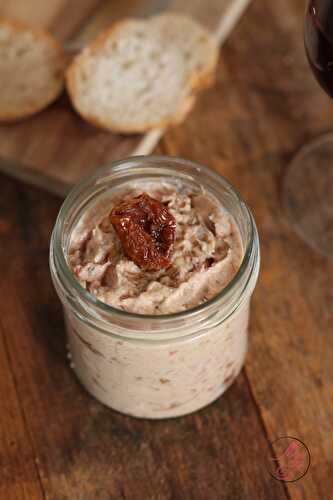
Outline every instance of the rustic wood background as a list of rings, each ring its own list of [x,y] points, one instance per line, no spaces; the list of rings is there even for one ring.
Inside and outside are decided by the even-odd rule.
[[[203,411],[177,420],[154,422],[137,420],[117,414],[93,400],[75,380],[66,360],[64,330],[60,305],[51,283],[48,267],[49,238],[61,201],[57,198],[2,175],[0,206],[0,255],[1,259],[0,304],[0,498],[5,500],[108,500],[188,500],[257,500],[262,499],[325,500],[333,497],[333,406],[332,261],[313,252],[292,231],[285,220],[280,205],[281,182],[290,158],[303,143],[333,127],[333,105],[316,84],[305,60],[302,39],[303,0],[258,0],[253,3],[221,52],[217,86],[203,95],[187,122],[166,134],[157,152],[181,155],[206,164],[228,177],[241,192],[253,211],[261,237],[262,269],[252,306],[250,350],[245,368],[235,383],[221,399]],[[297,436],[309,446],[312,462],[308,474],[296,483],[282,483],[271,478],[265,466],[270,442],[282,435]],[[59,14],[61,32],[66,32],[70,17],[63,14],[77,3],[72,1]],[[22,13],[28,3],[22,1]]]

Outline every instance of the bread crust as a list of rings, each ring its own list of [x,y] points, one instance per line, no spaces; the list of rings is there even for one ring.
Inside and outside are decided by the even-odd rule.
[[[215,81],[215,71],[218,59],[218,49],[212,38],[212,51],[210,60],[201,71],[193,72],[189,77],[184,87],[188,90],[187,95],[181,107],[170,117],[160,120],[147,121],[140,124],[135,124],[130,123],[120,124],[115,121],[110,117],[106,120],[95,114],[88,113],[81,109],[80,104],[80,97],[76,85],[76,78],[81,66],[85,63],[86,59],[97,55],[100,50],[102,50],[107,40],[111,37],[115,37],[117,33],[126,25],[132,22],[137,23],[137,19],[130,18],[116,22],[100,34],[75,57],[67,69],[65,77],[67,90],[74,108],[85,120],[95,126],[103,129],[125,134],[139,133],[143,133],[152,129],[161,128],[171,128],[181,123],[192,109],[195,103],[197,93],[201,90],[209,87],[213,85]],[[163,14],[141,22],[147,23],[166,14]],[[179,17],[177,14],[167,14],[171,18],[174,16]]]
[[[22,120],[31,116],[41,111],[57,98],[64,88],[64,74],[68,59],[62,46],[50,33],[44,30],[32,27],[26,23],[16,20],[0,17],[0,27],[7,27],[19,35],[19,34],[27,31],[33,34],[35,38],[51,47],[54,51],[57,57],[61,71],[54,80],[54,85],[50,86],[48,93],[43,95],[43,99],[38,102],[31,103],[30,105],[26,104],[23,109],[19,108],[12,112],[6,112],[0,109],[0,122],[5,123],[10,123]]]

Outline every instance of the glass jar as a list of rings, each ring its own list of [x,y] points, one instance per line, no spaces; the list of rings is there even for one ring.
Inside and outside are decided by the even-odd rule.
[[[59,213],[51,239],[50,256],[51,275],[58,294],[63,304],[70,354],[74,371],[85,388],[101,402],[118,411],[137,417],[157,419],[181,416],[200,409],[217,399],[231,384],[242,368],[247,349],[249,310],[250,299],[257,280],[259,269],[259,246],[257,230],[252,216],[247,206],[234,189],[223,177],[203,166],[176,157],[142,156],[123,160],[101,169],[75,187],[68,196]],[[68,250],[73,229],[87,209],[126,182],[139,179],[162,180],[176,179],[196,190],[203,188],[217,199],[233,217],[240,231],[244,252],[240,268],[228,285],[210,300],[191,309],[173,314],[153,316],[135,314],[116,309],[99,301],[82,287],[70,270],[67,261]]]

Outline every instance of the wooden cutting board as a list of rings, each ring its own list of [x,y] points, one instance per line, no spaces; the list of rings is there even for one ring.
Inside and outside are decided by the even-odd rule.
[[[155,130],[143,135],[133,135],[127,136],[108,132],[97,129],[84,122],[71,108],[66,92],[51,106],[39,114],[20,123],[0,126],[0,171],[47,189],[64,197],[74,184],[99,166],[107,164],[119,158],[137,154],[146,154],[151,153],[165,131]],[[116,20],[130,16],[146,16],[163,11],[174,11],[189,14],[210,29],[221,45],[225,41],[248,4],[250,0],[98,0],[80,0],[79,9],[77,0],[31,0],[27,2],[19,0],[0,0],[0,16],[15,18],[49,29],[69,50],[78,49],[98,34],[98,32]]]

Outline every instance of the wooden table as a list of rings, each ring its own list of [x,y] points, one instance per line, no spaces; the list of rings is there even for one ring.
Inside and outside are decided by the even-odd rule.
[[[176,420],[151,422],[137,420],[117,414],[93,400],[78,383],[67,365],[61,307],[51,283],[48,266],[49,235],[62,200],[1,175],[0,222],[1,256],[0,313],[0,499],[104,500],[109,499],[151,500],[292,499],[326,500],[333,496],[333,404],[332,261],[313,252],[290,230],[279,205],[281,184],[288,162],[297,148],[306,141],[333,127],[333,106],[313,80],[304,57],[301,34],[304,0],[256,0],[221,52],[217,86],[204,94],[187,122],[166,134],[157,152],[181,155],[206,164],[223,174],[240,190],[254,213],[261,237],[262,269],[252,306],[250,350],[245,368],[235,383],[220,400],[201,412]],[[282,435],[296,436],[307,444],[311,453],[311,465],[306,477],[294,483],[282,483],[272,478],[266,468],[270,442]]]

